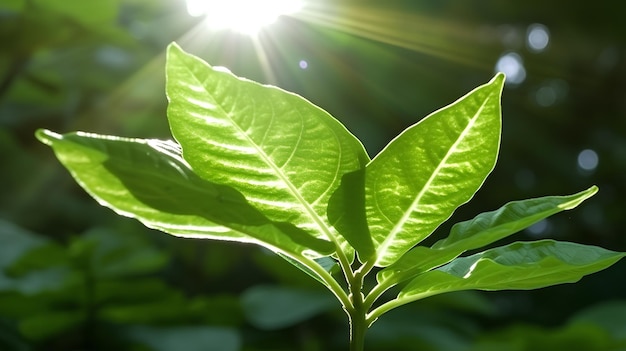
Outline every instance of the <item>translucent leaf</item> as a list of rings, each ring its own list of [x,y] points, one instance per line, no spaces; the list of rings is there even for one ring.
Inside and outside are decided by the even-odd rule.
[[[402,289],[397,299],[403,303],[446,292],[472,289],[487,290],[506,290],[511,289],[526,290],[539,288],[557,284],[577,282],[585,275],[605,269],[626,255],[625,253],[616,252],[593,246],[549,240],[532,242],[519,242],[485,251],[468,257],[458,258],[446,265],[418,276]]]
[[[480,214],[472,220],[458,223],[453,226],[449,236],[445,239],[439,241],[432,246],[433,249],[444,249],[454,247],[464,251],[479,248],[527,228],[545,218],[562,211],[573,209],[598,191],[598,187],[594,186],[586,190],[570,196],[552,196],[509,202],[498,210]]]
[[[430,248],[418,246],[407,253],[394,264],[379,272],[377,276],[379,281],[392,280],[397,283],[448,262],[457,257],[466,251],[480,248],[527,228],[541,220],[556,213],[574,208],[597,192],[598,188],[594,186],[586,190],[573,195],[565,196],[550,196],[518,201],[509,202],[497,210],[480,214],[471,220],[458,223],[453,226],[448,237],[437,242]]]
[[[327,219],[327,206],[330,197],[338,186],[344,174],[361,169],[369,159],[361,143],[330,115],[299,96],[274,87],[266,86],[236,77],[223,69],[211,67],[201,60],[182,51],[175,43],[168,48],[167,73],[168,118],[173,135],[182,147],[184,158],[199,176],[210,181],[230,186],[242,193],[249,202],[272,221],[290,222],[322,239],[335,241],[348,250]]]
[[[427,237],[461,205],[470,200],[494,167],[499,149],[501,122],[500,96],[504,81],[504,74],[498,74],[488,83],[476,89],[452,104],[432,114],[406,130],[397,137],[378,154],[366,168],[365,187],[365,207],[369,227],[376,251],[376,266],[389,266],[412,247]]]
[[[38,131],[38,138],[53,148],[57,156],[81,186],[101,204],[114,210],[119,214],[140,220],[146,226],[179,236],[207,238],[254,243],[264,246],[274,251],[300,255],[305,251],[321,256],[320,252],[331,253],[333,248],[328,242],[317,239],[287,223],[272,222],[247,203],[241,194],[232,188],[212,183],[196,176],[181,157],[179,148],[175,143],[157,140],[130,139],[81,133],[61,135],[47,131]]]

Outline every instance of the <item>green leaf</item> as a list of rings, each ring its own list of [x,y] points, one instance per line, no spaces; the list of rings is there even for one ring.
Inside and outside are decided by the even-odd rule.
[[[167,74],[168,118],[173,135],[182,147],[184,159],[190,164],[194,172],[204,179],[233,187],[242,193],[249,202],[272,221],[289,222],[321,239],[333,241],[345,250],[350,250],[333,229],[326,216],[329,198],[338,187],[344,174],[362,169],[369,159],[361,143],[330,115],[303,98],[275,87],[265,86],[235,76],[221,68],[213,68],[200,59],[182,51],[176,44],[171,44],[167,54]]]
[[[420,275],[403,288],[397,298],[402,303],[413,301],[433,295],[447,292],[472,289],[487,290],[502,290],[513,289],[524,290],[540,288],[556,284],[577,282],[585,275],[605,269],[626,255],[625,253],[615,252],[598,247],[550,240],[531,242],[518,242],[505,246],[492,249],[470,256],[456,259],[448,264],[437,269]]]
[[[257,327],[263,329],[278,329],[292,326],[337,306],[336,300],[330,295],[324,292],[311,291],[310,289],[298,289],[275,286],[256,286],[247,290],[242,297],[242,303],[246,316],[251,323]]]
[[[332,246],[327,242],[317,239],[287,223],[272,222],[247,203],[241,194],[229,187],[212,183],[196,176],[182,158],[177,144],[168,141],[131,139],[82,133],[59,134],[41,130],[36,133],[41,141],[51,146],[59,159],[82,187],[102,205],[111,208],[119,214],[137,219],[145,225],[177,236],[205,238],[253,243],[261,245],[278,252],[299,256],[305,251],[314,256],[323,256],[332,253]]]
[[[599,190],[595,185],[586,190],[569,196],[552,196],[509,202],[498,210],[480,214],[470,221],[461,222],[454,225],[448,237],[435,243],[431,248],[435,249],[444,249],[455,247],[462,252],[482,247],[531,226],[541,220],[559,212],[575,208],[585,200],[594,195]]]
[[[422,273],[452,260],[466,251],[480,248],[527,228],[545,218],[562,211],[573,209],[598,191],[598,187],[594,186],[586,190],[573,195],[565,196],[551,196],[510,202],[497,210],[480,214],[471,220],[458,223],[453,226],[448,237],[437,242],[430,248],[420,246],[416,247],[400,258],[397,262],[378,273],[377,277],[379,281],[392,280],[397,283]]]
[[[363,263],[369,261],[374,258],[375,252],[374,244],[370,233],[365,214],[365,195],[364,191],[365,183],[365,170],[359,170],[344,175],[340,185],[329,200],[328,211],[328,218],[333,225],[359,254],[359,260]]]
[[[376,266],[387,266],[393,263],[412,247],[427,237],[461,205],[470,200],[495,166],[500,140],[501,119],[500,96],[504,81],[504,75],[500,73],[488,83],[474,90],[454,103],[430,115],[400,134],[376,156],[366,168],[365,191],[365,206],[369,227],[376,251]]]

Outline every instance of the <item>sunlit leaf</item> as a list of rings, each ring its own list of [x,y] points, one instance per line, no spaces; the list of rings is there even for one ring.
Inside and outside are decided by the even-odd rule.
[[[586,190],[569,196],[552,196],[509,202],[498,210],[480,214],[471,220],[458,223],[453,226],[448,237],[435,243],[431,248],[435,249],[445,249],[453,247],[463,251],[479,248],[529,227],[543,219],[562,211],[573,209],[598,191],[596,185]]]
[[[182,51],[176,44],[168,48],[167,71],[168,118],[173,135],[182,147],[184,158],[199,176],[210,181],[230,186],[241,192],[249,202],[272,221],[289,222],[321,239],[339,242],[342,238],[332,229],[327,217],[328,200],[338,186],[344,174],[361,169],[369,159],[361,143],[330,115],[299,96],[279,89],[238,78],[223,69],[211,67],[201,60]]]
[[[397,298],[403,302],[413,301],[429,296],[447,292],[472,289],[485,290],[501,290],[516,289],[523,290],[534,289],[562,283],[570,283],[578,281],[585,275],[607,268],[626,255],[626,253],[616,252],[593,246],[549,240],[532,242],[518,242],[505,246],[492,249],[466,257],[458,258],[446,265],[418,276],[402,289]]]
[[[81,133],[62,135],[40,130],[37,135],[42,141],[52,146],[59,159],[67,168],[81,186],[103,205],[113,209],[119,214],[137,219],[149,227],[180,236],[206,238],[254,243],[279,251],[300,255],[305,251],[332,252],[329,243],[315,238],[287,223],[273,223],[247,203],[241,194],[231,188],[206,181],[195,175],[181,157],[179,147],[172,142],[121,138]]]
[[[437,242],[430,248],[418,246],[405,254],[397,262],[378,273],[378,281],[392,280],[397,283],[448,262],[466,251],[480,248],[527,228],[541,220],[556,213],[574,208],[597,192],[598,188],[594,186],[586,190],[570,196],[550,196],[532,199],[510,202],[497,210],[480,214],[471,220],[458,223],[453,226],[448,237]]]
[[[376,266],[389,266],[412,247],[428,236],[444,221],[449,218],[456,208],[471,199],[495,165],[499,147],[501,123],[500,96],[504,81],[504,74],[498,74],[488,83],[476,89],[452,104],[432,114],[406,130],[397,137],[378,154],[366,168],[365,191],[365,206],[369,227],[376,251]]]

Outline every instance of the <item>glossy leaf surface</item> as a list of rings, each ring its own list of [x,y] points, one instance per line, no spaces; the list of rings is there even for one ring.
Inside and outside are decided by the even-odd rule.
[[[469,201],[495,166],[500,140],[501,119],[500,96],[504,81],[504,74],[498,74],[488,83],[476,89],[452,104],[432,114],[403,132],[380,152],[366,168],[365,187],[365,207],[369,227],[376,251],[376,266],[387,266],[393,263],[412,247],[428,236],[462,204]]]
[[[378,273],[377,277],[379,281],[391,280],[399,282],[448,262],[466,251],[480,248],[527,228],[545,218],[562,211],[573,209],[598,191],[598,187],[594,186],[586,190],[569,196],[550,196],[510,202],[497,210],[480,214],[471,220],[458,223],[453,226],[448,237],[437,242],[430,248],[424,247],[416,247],[406,254],[394,264]]]
[[[323,239],[340,242],[340,238],[327,221],[327,202],[338,186],[344,174],[361,169],[369,159],[360,142],[329,114],[300,97],[277,88],[238,78],[223,69],[213,68],[201,60],[184,52],[174,44],[168,48],[167,71],[168,116],[173,135],[182,147],[184,158],[199,176],[210,181],[230,186],[241,192],[249,202],[271,220],[291,223]]]
[[[37,135],[42,141],[52,147],[60,160],[83,188],[101,204],[114,210],[119,214],[137,219],[149,227],[179,236],[207,238],[256,243],[276,251],[299,255],[306,251],[317,250],[329,254],[333,249],[328,242],[317,239],[287,223],[272,222],[247,203],[243,196],[234,189],[206,181],[194,174],[181,156],[179,146],[170,141],[130,139],[81,133],[61,135],[47,131],[39,131]]]
[[[402,289],[398,296],[398,300],[407,302],[442,293],[454,291],[474,289],[483,290],[507,290],[512,289],[523,290],[534,289],[562,283],[571,283],[580,280],[583,276],[606,268],[624,257],[625,253],[615,252],[598,247],[550,240],[531,242],[517,242],[509,245],[488,250],[468,257],[458,258],[446,265],[418,276]]]

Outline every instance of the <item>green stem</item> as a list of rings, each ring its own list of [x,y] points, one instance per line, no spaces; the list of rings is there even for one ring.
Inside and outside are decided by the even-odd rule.
[[[382,315],[387,312],[400,306],[438,294],[443,293],[448,291],[442,291],[432,292],[428,291],[420,294],[401,297],[403,298],[398,297],[383,304],[379,306],[372,311],[366,315],[366,324],[368,328]],[[451,291],[455,290],[448,290]]]
[[[350,299],[344,290],[338,282],[333,278],[331,274],[324,269],[318,264],[314,261],[307,258],[301,257],[297,257],[289,256],[293,259],[298,261],[310,269],[317,274],[319,278],[323,281],[328,289],[334,294],[344,307],[347,311],[352,308],[352,303]]]
[[[362,306],[363,299],[361,294],[361,298],[353,298],[354,308],[350,314],[350,351],[363,351],[365,343],[365,337],[368,326],[366,320],[366,310],[363,310],[363,304]],[[355,302],[360,299],[360,304]]]
[[[390,281],[383,281],[375,286],[368,294],[365,300],[365,304],[368,306],[372,306],[377,299],[386,291],[394,285],[394,284],[387,283]]]
[[[365,343],[365,336],[368,328],[368,324],[366,319],[367,313],[371,305],[366,304],[363,293],[364,277],[370,272],[373,267],[373,262],[367,262],[355,272],[349,282],[350,297],[352,302],[352,308],[347,311],[349,316],[350,328],[350,351],[363,351]]]

